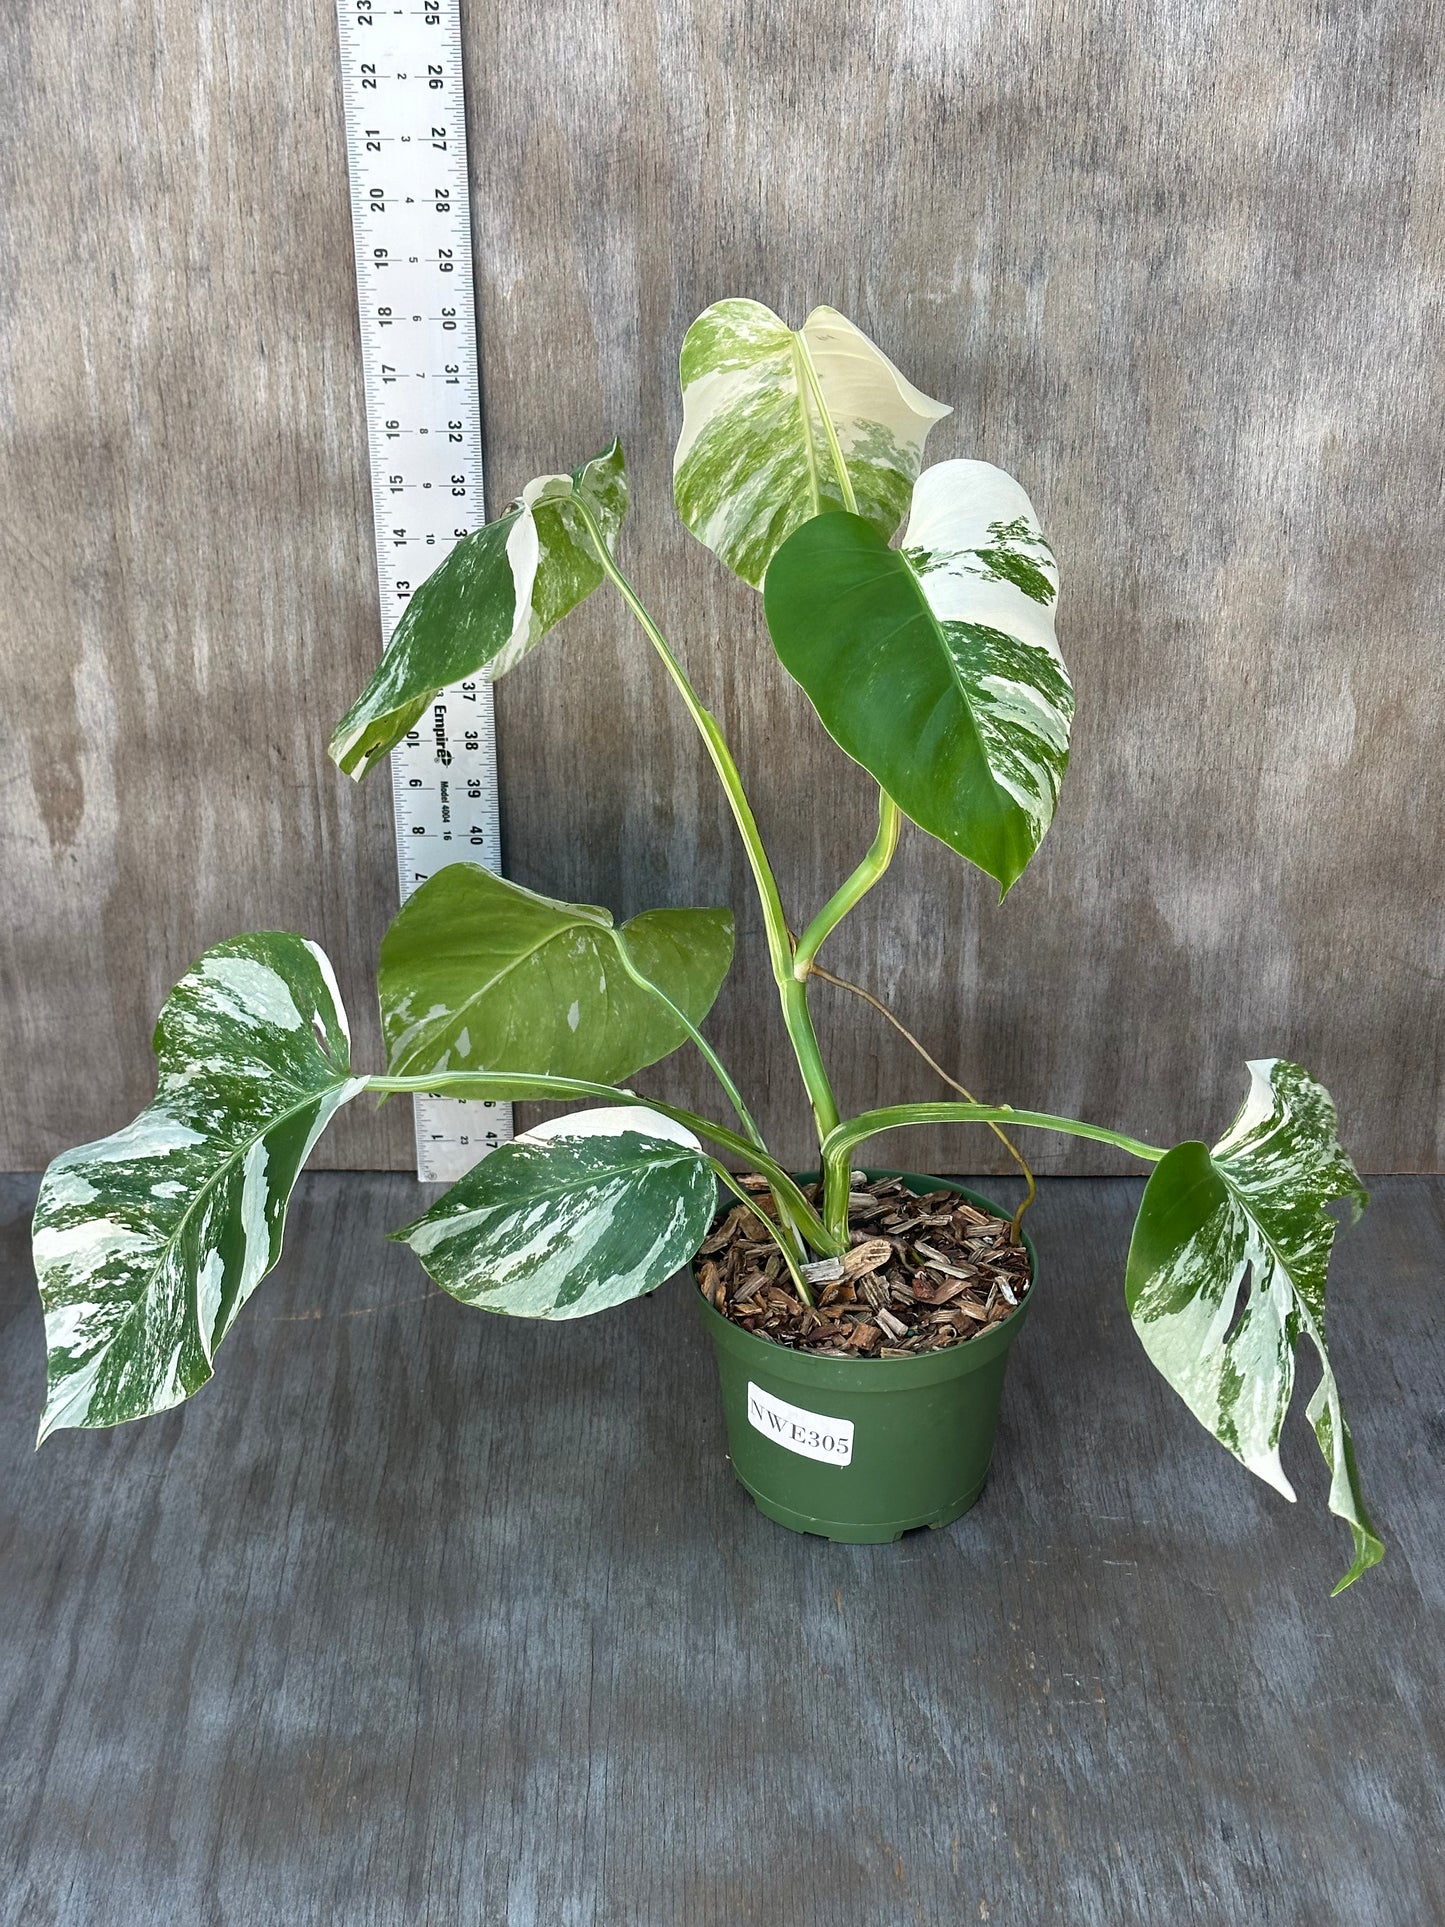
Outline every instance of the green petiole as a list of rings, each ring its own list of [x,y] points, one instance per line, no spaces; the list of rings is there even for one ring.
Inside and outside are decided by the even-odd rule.
[[[801,982],[807,978],[819,949],[833,930],[885,873],[897,848],[902,820],[898,805],[880,787],[878,832],[865,858],[807,927],[798,941],[793,961],[793,974]]]
[[[1108,1143],[1152,1165],[1167,1155],[1165,1150],[1101,1126],[1048,1114],[991,1105],[939,1102],[888,1107],[863,1113],[845,1122],[829,1135],[822,1148],[825,1189],[823,1218],[835,1235],[846,1237],[851,1154],[858,1145],[881,1132],[913,1125],[933,1123],[999,1123],[1051,1130]]]
[[[701,702],[665,636],[618,565],[586,505],[578,502],[577,510],[586,527],[603,570],[623,598],[660,657],[693,718],[724,788],[748,857],[763,914],[771,965],[782,1003],[783,1016],[812,1105],[820,1141],[840,1122],[836,1101],[822,1059],[807,1002],[806,988],[794,977],[792,948],[780,894],[735,762],[715,718]]]
[[[838,1256],[847,1244],[830,1233],[794,1179],[766,1151],[738,1133],[680,1107],[618,1087],[576,1079],[492,1071],[459,1071],[407,1076],[377,1076],[366,1079],[365,1088],[375,1092],[421,1092],[460,1099],[492,1097],[524,1101],[565,1101],[590,1097],[613,1103],[643,1105],[668,1117],[757,1169],[785,1202],[791,1218],[810,1248],[825,1256]]]
[[[771,1220],[758,1207],[757,1202],[718,1160],[709,1160],[720,1182],[742,1202],[762,1224],[783,1256],[795,1288],[803,1304],[811,1308],[814,1302],[808,1285],[798,1264],[796,1256]]]

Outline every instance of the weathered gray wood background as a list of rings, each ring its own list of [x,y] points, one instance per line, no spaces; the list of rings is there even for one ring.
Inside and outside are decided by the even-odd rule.
[[[669,493],[676,351],[690,317],[722,294],[757,294],[795,321],[819,298],[844,307],[955,413],[930,450],[991,458],[1026,481],[1062,558],[1062,639],[1081,694],[1074,767],[1046,850],[1007,904],[919,833],[827,959],[884,992],[977,1092],[1096,1117],[1158,1140],[1213,1129],[1233,1113],[1247,1054],[1296,1054],[1330,1083],[1365,1168],[1437,1168],[1441,1145],[1441,278],[1445,134],[1438,13],[1415,0],[1373,6],[888,0],[877,17],[829,5],[543,4],[526,11],[466,0],[475,220],[492,502],[622,433],[638,484],[627,560],[733,736],[800,919],[866,845],[873,800],[766,652],[758,605],[675,527]],[[0,45],[3,787],[0,1163],[26,1166],[122,1122],[149,1094],[148,1027],[166,987],[206,944],[244,927],[299,927],[331,950],[372,1051],[367,969],[394,902],[386,783],[355,791],[325,761],[323,738],[375,657],[375,608],[344,165],[330,0],[234,7],[203,0],[11,0]],[[615,907],[730,900],[757,936],[730,823],[656,666],[616,604],[598,597],[500,692],[508,868],[525,883]],[[754,942],[719,1006],[714,1035],[792,1157],[805,1156],[802,1110]],[[821,1025],[847,1106],[931,1092],[930,1079],[874,1017],[822,991]],[[405,1164],[409,1121],[401,1106],[344,1118],[321,1162]],[[913,1163],[980,1168],[996,1147],[986,1136],[893,1143]],[[1097,1147],[1034,1143],[1045,1169],[1112,1169]],[[679,1064],[652,1088],[704,1098],[704,1081]]]

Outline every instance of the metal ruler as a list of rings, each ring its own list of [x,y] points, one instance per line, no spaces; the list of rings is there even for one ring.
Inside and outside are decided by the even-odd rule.
[[[383,642],[388,643],[410,597],[459,538],[485,521],[459,0],[338,0],[338,22]],[[465,682],[445,690],[391,759],[401,899],[448,862],[466,859],[501,870],[492,687],[484,682]],[[454,1181],[512,1132],[509,1104],[416,1098],[417,1174],[426,1181]]]

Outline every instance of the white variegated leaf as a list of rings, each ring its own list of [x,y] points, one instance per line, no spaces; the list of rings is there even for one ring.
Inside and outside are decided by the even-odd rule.
[[[1330,1509],[1350,1523],[1356,1555],[1341,1589],[1384,1555],[1360,1493],[1353,1451],[1325,1341],[1325,1283],[1335,1224],[1325,1206],[1346,1198],[1356,1218],[1368,1200],[1357,1173],[1338,1141],[1335,1111],[1327,1092],[1299,1066],[1278,1059],[1251,1062],[1250,1095],[1234,1124],[1212,1150],[1196,1141],[1179,1145],[1158,1163],[1144,1194],[1129,1254],[1126,1294],[1132,1321],[1149,1357],[1208,1430],[1251,1470],[1291,1500],[1296,1496],[1279,1459],[1279,1439],[1294,1387],[1296,1344],[1306,1337],[1318,1355],[1322,1377],[1306,1411],[1331,1472]]]
[[[1054,634],[1058,572],[1028,496],[1015,480],[988,463],[954,460],[931,467],[918,480],[902,549],[893,549],[859,517],[820,516],[799,529],[775,558],[764,589],[767,620],[780,659],[805,690],[833,739],[870,772],[910,818],[1009,888],[1030,861],[1052,820],[1067,760],[1074,696]]]
[[[212,948],[168,996],[154,1034],[160,1072],[155,1100],[122,1131],[56,1157],[43,1178],[34,1219],[34,1253],[48,1337],[48,1397],[40,1437],[62,1427],[107,1425],[164,1410],[190,1395],[211,1377],[214,1353],[250,1294],[279,1258],[287,1200],[311,1147],[338,1107],[365,1084],[349,1074],[349,1032],[331,966],[317,946],[287,933],[257,933]]]
[[[493,682],[517,664],[553,625],[579,603],[604,579],[592,528],[611,553],[627,507],[628,480],[620,442],[570,475],[547,475],[532,481],[501,517],[463,538],[414,593],[371,682],[335,728],[328,751],[343,771],[359,779],[406,735],[441,690],[468,678]]]
[[[1027,821],[1029,841],[1037,848],[1053,817],[1066,765],[1074,705],[1072,689],[1055,637],[1059,572],[1029,497],[1016,480],[987,462],[955,461],[937,465],[919,480],[903,544],[953,659],[989,771],[1000,789],[1010,795]]]
[[[683,523],[737,575],[760,587],[772,556],[795,528],[822,511],[848,506],[837,472],[834,438],[860,514],[887,540],[906,514],[928,431],[951,409],[920,393],[855,325],[831,307],[815,308],[799,331],[790,330],[773,311],[753,300],[731,299],[716,303],[694,322],[684,341],[680,367],[685,417],[674,460],[675,499]]]
[[[701,1149],[700,1140],[680,1122],[644,1104],[610,1104],[546,1119],[518,1134],[513,1141],[520,1143],[542,1143],[567,1138],[603,1138],[637,1134],[659,1139],[696,1151]]]
[[[703,1242],[716,1208],[717,1184],[711,1164],[690,1132],[644,1107],[627,1107],[618,1114],[606,1109],[561,1118],[496,1149],[419,1220],[390,1235],[409,1244],[433,1280],[464,1303],[507,1315],[560,1320],[588,1315],[650,1291],[688,1261]]]

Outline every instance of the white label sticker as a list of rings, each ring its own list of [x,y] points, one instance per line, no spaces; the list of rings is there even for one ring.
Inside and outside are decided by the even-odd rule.
[[[774,1397],[750,1382],[748,1386],[748,1418],[752,1427],[789,1451],[832,1465],[847,1466],[851,1462],[854,1428],[853,1422],[814,1413]]]

